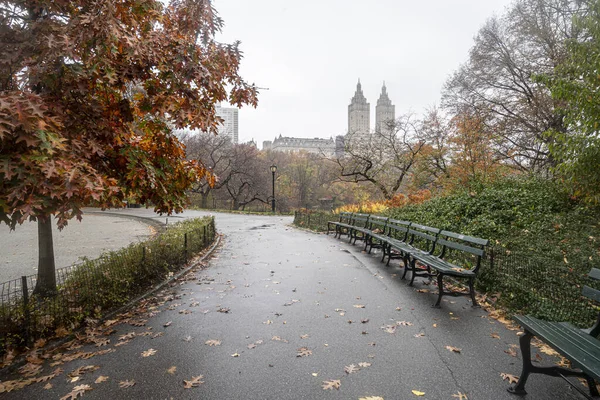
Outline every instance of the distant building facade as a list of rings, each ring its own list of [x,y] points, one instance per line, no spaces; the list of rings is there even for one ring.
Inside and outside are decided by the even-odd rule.
[[[359,79],[357,85],[356,91],[348,107],[348,129],[347,133],[357,137],[362,135],[371,133],[370,120],[370,105],[363,93],[361,84]],[[388,96],[387,89],[384,82],[382,87],[382,91],[377,101],[375,117],[376,117],[375,130],[379,132],[390,131],[395,120],[395,107]]]
[[[219,104],[217,104],[215,110],[216,115],[224,120],[223,124],[218,126],[218,134],[231,137],[232,143],[238,143],[239,135],[238,113],[239,111],[237,108],[223,107]]]
[[[361,84],[359,78],[357,85],[356,91],[348,108],[348,133],[366,134],[370,132],[370,105],[363,94]]]
[[[395,120],[395,107],[392,103],[387,93],[386,87],[384,82],[382,87],[382,91],[378,100],[377,99],[376,114],[376,124],[375,129],[379,132],[389,132],[393,129],[393,125]]]
[[[336,141],[332,138],[327,139],[317,138],[304,138],[284,137],[281,134],[272,141],[263,141],[263,150],[269,150],[290,153],[306,152],[316,154],[322,154],[327,156],[331,156],[335,155],[336,149]]]

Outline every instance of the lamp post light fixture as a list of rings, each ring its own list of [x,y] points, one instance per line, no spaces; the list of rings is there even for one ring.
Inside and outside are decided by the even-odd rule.
[[[277,166],[273,164],[273,165],[270,166],[270,170],[272,173],[272,212],[275,213],[275,175],[277,168]]]

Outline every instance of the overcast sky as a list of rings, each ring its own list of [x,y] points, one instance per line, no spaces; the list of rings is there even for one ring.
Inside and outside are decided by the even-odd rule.
[[[371,129],[375,122],[375,107],[384,80],[391,100],[396,107],[396,116],[409,112],[420,114],[427,108],[439,103],[441,88],[450,74],[466,61],[475,35],[488,18],[501,14],[513,0],[310,0],[299,1],[278,0],[214,0],[214,5],[226,24],[217,40],[229,43],[239,39],[244,56],[241,65],[242,76],[249,82],[268,89],[260,92],[258,108],[244,107],[239,112],[239,142],[245,142],[254,139],[261,148],[263,140],[271,140],[280,134],[284,136],[328,138],[347,133],[347,108],[359,77],[365,95],[371,106]]]

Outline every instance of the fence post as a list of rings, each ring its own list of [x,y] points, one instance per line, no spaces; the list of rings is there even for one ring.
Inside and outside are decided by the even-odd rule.
[[[188,235],[186,231],[184,234],[184,255],[186,262],[188,258]]]
[[[22,284],[23,300],[24,322],[24,334],[26,343],[29,344],[30,342],[30,326],[31,322],[29,306],[29,295],[28,290],[27,279],[26,275],[21,277]]]

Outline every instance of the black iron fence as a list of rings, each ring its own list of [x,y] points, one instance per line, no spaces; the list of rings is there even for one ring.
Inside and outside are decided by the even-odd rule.
[[[598,283],[586,276],[593,266],[591,261],[584,265],[570,266],[565,264],[563,260],[549,255],[536,254],[535,261],[532,261],[531,253],[521,253],[495,246],[489,246],[476,283],[478,290],[512,313],[528,313],[547,320],[568,321],[580,327],[589,327],[594,323],[599,309],[588,299],[580,295],[584,285],[598,288]],[[295,225],[320,232],[327,231],[327,221],[337,221],[339,216],[331,213],[296,211],[294,221]]]
[[[76,265],[56,270],[57,286],[57,294],[51,297],[43,298],[35,294],[36,275],[26,276],[0,284],[0,352],[8,346],[27,343],[39,337],[47,336],[59,328],[63,327],[69,330],[77,326],[87,318],[98,318],[119,307],[146,291],[150,287],[178,271],[196,255],[212,243],[216,235],[214,218],[208,217],[182,222],[171,226],[164,232],[149,240],[131,245],[118,251],[106,253],[97,259],[84,261]]]

